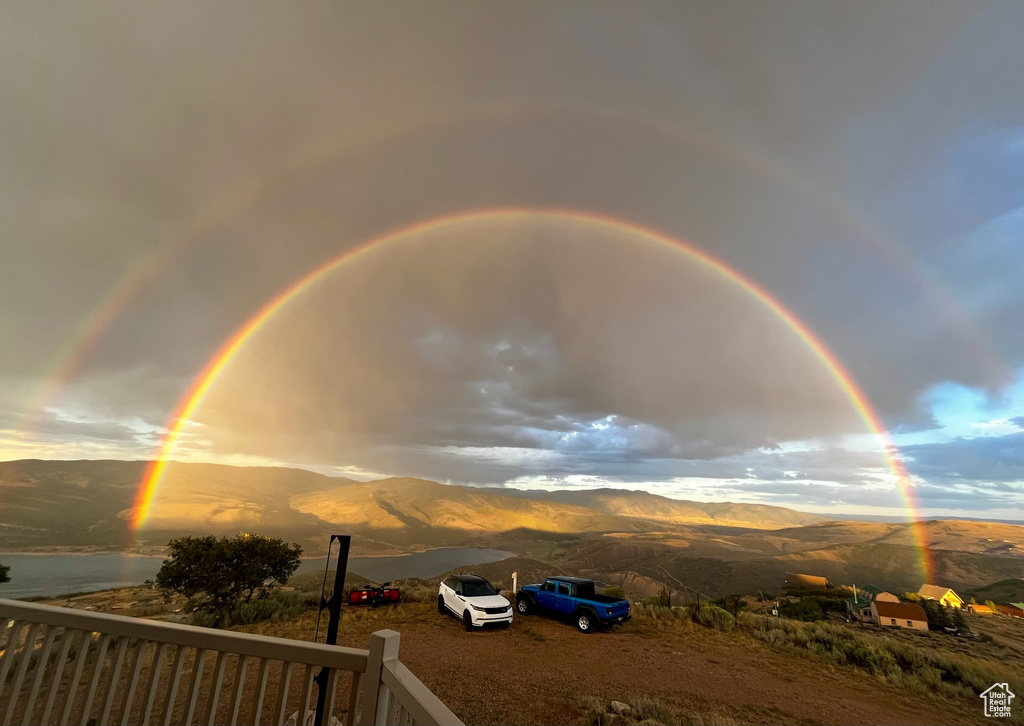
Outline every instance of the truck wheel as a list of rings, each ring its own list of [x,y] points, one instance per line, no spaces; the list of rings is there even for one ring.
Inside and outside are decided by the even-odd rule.
[[[578,630],[583,633],[591,633],[597,625],[593,616],[590,612],[581,610],[576,613],[576,625]]]
[[[444,601],[443,596],[438,596],[438,612],[441,614],[446,614],[446,607]]]
[[[471,613],[468,610],[463,613],[463,620],[466,632],[472,632],[474,629]]]
[[[519,597],[517,600],[517,611],[522,615],[528,615],[531,611],[531,605],[529,601],[526,597]]]

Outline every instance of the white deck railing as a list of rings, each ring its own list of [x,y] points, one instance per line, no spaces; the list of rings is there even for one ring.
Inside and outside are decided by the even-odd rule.
[[[1,724],[105,726],[109,724],[271,724],[308,723],[317,699],[315,677],[321,668],[330,669],[324,724],[379,726],[383,724],[461,725],[460,721],[398,659],[399,633],[386,629],[372,634],[369,650],[348,648],[0,599],[0,720]]]

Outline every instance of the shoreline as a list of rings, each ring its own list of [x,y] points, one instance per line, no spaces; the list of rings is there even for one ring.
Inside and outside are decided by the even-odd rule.
[[[147,554],[135,552],[127,552],[115,550],[106,550],[89,552],[76,550],[67,551],[59,550],[33,551],[5,550],[0,552],[0,557],[11,555],[14,556],[83,556],[106,555],[115,555],[124,557],[145,558],[164,558],[167,554]]]
[[[0,550],[0,557],[9,556],[81,556],[112,555],[135,558],[165,558],[167,553],[158,553],[150,554],[130,551],[114,550],[104,550],[90,551],[53,549],[55,550]],[[464,549],[477,550],[491,550],[503,552],[509,556],[515,556],[515,553],[490,547],[458,546],[441,546],[410,550],[398,550],[393,553],[381,553],[377,552],[370,554],[350,553],[349,558],[371,559],[401,557],[422,554],[438,550]],[[300,557],[300,561],[324,559],[329,555],[325,554],[305,554]],[[331,553],[332,558],[337,553]]]

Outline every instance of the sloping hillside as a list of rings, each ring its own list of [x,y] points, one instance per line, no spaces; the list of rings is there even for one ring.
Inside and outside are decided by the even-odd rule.
[[[290,504],[295,511],[313,514],[329,522],[345,522],[356,528],[398,529],[405,528],[453,528],[472,532],[489,533],[524,529],[558,533],[642,531],[646,528],[624,517],[607,514],[582,507],[503,496],[489,491],[449,485],[413,478],[393,478],[366,483],[350,483],[327,490],[291,497]]]
[[[0,546],[15,549],[39,549],[68,546],[118,550],[129,546],[132,538],[127,525],[148,462],[116,461],[55,461],[23,460],[0,463]],[[289,509],[288,497],[295,493],[327,487],[346,481],[303,470],[279,467],[237,467],[202,464],[175,463],[169,466],[156,501],[153,518],[145,537],[162,544],[173,534],[205,532],[232,532],[257,527],[262,533],[305,538],[319,524],[317,519]]]
[[[1017,577],[1003,580],[962,592],[963,597],[974,597],[977,602],[982,603],[991,600],[997,603],[1024,602],[1024,579]]]
[[[677,524],[713,524],[768,529],[803,525],[825,521],[824,517],[775,506],[740,503],[714,503],[679,500],[641,491],[632,491],[607,488],[556,491],[496,489],[505,495],[586,507],[600,512]]]

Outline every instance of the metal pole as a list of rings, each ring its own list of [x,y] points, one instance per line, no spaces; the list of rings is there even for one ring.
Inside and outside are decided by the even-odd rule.
[[[325,644],[336,645],[341,612],[345,579],[350,548],[351,535],[332,535],[329,546],[328,557],[336,539],[339,543],[338,559],[333,591],[331,597],[325,600],[322,594],[318,619],[323,610],[328,609],[329,617],[325,640]],[[322,667],[314,679],[318,687],[317,700],[313,726],[324,726],[324,712],[327,700],[327,690],[330,679],[330,669]]]

